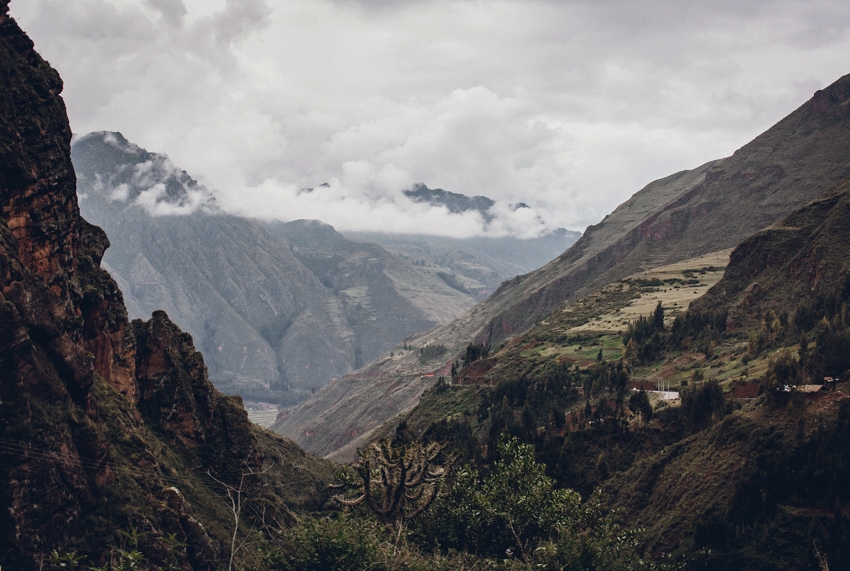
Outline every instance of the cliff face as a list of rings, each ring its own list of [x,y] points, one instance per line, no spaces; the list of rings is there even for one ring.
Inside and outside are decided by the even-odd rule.
[[[261,470],[268,455],[283,458],[294,452],[290,444],[253,430],[238,400],[222,396],[209,384],[202,356],[195,351],[191,339],[159,312],[148,322],[129,323],[119,289],[99,264],[109,243],[103,231],[80,218],[70,154],[71,134],[60,92],[63,86],[57,73],[34,51],[32,43],[8,15],[8,1],[0,0],[0,311],[0,565],[5,569],[37,569],[52,550],[84,552],[90,565],[103,562],[118,539],[116,532],[134,527],[147,533],[150,567],[211,568],[223,554],[229,523],[221,483],[238,483],[244,473]],[[258,491],[257,501],[285,522],[288,511],[281,497]],[[161,538],[172,534],[188,545],[170,554]],[[309,480],[321,480],[328,467],[308,463]]]

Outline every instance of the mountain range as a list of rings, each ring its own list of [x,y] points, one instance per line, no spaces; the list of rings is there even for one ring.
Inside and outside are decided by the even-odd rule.
[[[443,325],[406,340],[369,367],[333,383],[279,419],[320,418],[300,436],[342,458],[363,442],[358,461],[343,468],[249,422],[240,397],[224,395],[211,384],[202,354],[163,310],[130,322],[118,284],[101,265],[110,242],[104,231],[81,218],[78,206],[98,193],[119,217],[131,204],[159,221],[198,216],[223,219],[211,194],[184,172],[109,133],[95,135],[108,153],[139,158],[76,183],[61,80],[8,14],[8,0],[0,0],[0,371],[0,564],[5,569],[358,569],[547,568],[625,570],[842,569],[850,567],[850,255],[846,229],[850,223],[849,175],[850,76],[841,79],[732,157],[650,184],[549,265],[503,284],[494,296],[454,322],[454,338]],[[300,272],[329,289],[357,283],[360,265],[344,266],[350,257],[380,258],[379,246],[354,244],[317,221],[238,227],[231,235],[282,240]],[[176,256],[177,238],[160,239],[157,255]],[[261,259],[257,271],[278,260],[245,250]],[[202,259],[192,246],[185,266]],[[194,275],[215,281],[216,268]],[[221,262],[226,284],[234,269]],[[162,227],[178,238],[191,232]]]
[[[256,400],[291,404],[302,400],[324,384],[358,368],[407,337],[438,324],[447,323],[493,289],[493,284],[544,261],[539,255],[518,263],[531,245],[494,255],[477,254],[475,245],[459,240],[442,242],[440,264],[435,256],[414,258],[396,255],[373,243],[345,238],[331,227],[318,221],[264,222],[227,215],[219,210],[211,193],[163,155],[147,151],[127,141],[120,133],[100,132],[76,138],[71,147],[83,215],[106,230],[112,242],[103,263],[120,284],[130,316],[145,317],[162,308],[181,322],[205,354],[213,382],[222,390]],[[548,244],[552,257],[571,235],[563,233],[527,242]]]
[[[814,96],[784,119],[730,156],[650,183],[597,224],[589,227],[575,245],[541,268],[503,284],[493,295],[450,323],[419,334],[406,342],[406,347],[435,347],[441,350],[428,353],[434,358],[422,362],[417,354],[397,346],[360,370],[325,388],[300,406],[284,412],[272,428],[322,456],[341,450],[337,458],[349,458],[358,445],[364,444],[381,424],[415,405],[421,393],[471,344],[493,347],[527,329],[547,314],[634,273],[736,246],[751,234],[775,222],[819,196],[850,175],[846,149],[850,147],[850,76],[844,76]],[[403,398],[386,399],[388,392],[400,382],[416,382],[418,389],[407,391]]]

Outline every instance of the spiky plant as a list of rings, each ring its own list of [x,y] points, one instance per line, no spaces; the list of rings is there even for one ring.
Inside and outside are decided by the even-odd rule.
[[[436,498],[441,484],[447,474],[452,458],[443,454],[442,446],[438,443],[423,444],[415,441],[397,445],[387,439],[372,443],[358,453],[358,459],[352,466],[356,476],[341,477],[342,482],[333,487],[355,489],[357,495],[351,496],[343,491],[332,498],[341,505],[350,506],[364,505],[377,515],[380,521],[392,526],[400,534],[405,524],[422,514]]]

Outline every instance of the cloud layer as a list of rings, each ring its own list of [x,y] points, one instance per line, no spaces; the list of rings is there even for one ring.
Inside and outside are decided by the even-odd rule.
[[[653,179],[727,155],[793,110],[816,91],[849,71],[844,54],[850,53],[850,5],[842,0],[739,2],[717,0],[689,3],[666,0],[604,2],[525,0],[292,1],[242,0],[13,0],[10,10],[65,79],[65,96],[74,131],[116,130],[147,149],[168,154],[174,162],[215,189],[217,203],[226,210],[262,217],[319,218],[343,230],[427,231],[453,235],[481,234],[485,225],[476,213],[458,215],[407,200],[399,192],[417,182],[469,195],[486,195],[500,202],[501,216],[487,231],[531,236],[545,227],[585,228]],[[508,204],[526,202],[532,209],[512,210]]]

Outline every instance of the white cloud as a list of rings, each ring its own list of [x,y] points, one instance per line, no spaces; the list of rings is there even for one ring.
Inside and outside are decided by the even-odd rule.
[[[250,215],[319,218],[341,229],[395,230],[405,228],[463,235],[485,232],[536,233],[542,224],[580,229],[596,221],[649,181],[732,153],[848,70],[844,54],[850,53],[850,4],[840,0],[741,2],[717,0],[690,3],[661,0],[608,2],[521,0],[338,1],[286,2],[271,0],[13,0],[10,10],[65,79],[65,95],[74,131],[116,130],[149,150],[162,153],[216,190],[220,207]],[[405,200],[398,191],[419,181],[457,193],[486,195],[500,201],[498,222],[487,227],[477,214],[456,215]],[[534,210],[510,210],[509,203],[527,202]],[[298,190],[325,182],[330,186],[307,194]]]
[[[181,200],[177,201],[169,200],[166,189],[165,183],[157,183],[152,186],[144,190],[136,197],[134,204],[138,205],[145,209],[150,215],[155,216],[185,215],[190,214],[207,204],[208,198],[204,193],[196,191],[187,193]]]
[[[122,202],[126,202],[129,197],[130,192],[130,188],[128,184],[123,183],[115,187],[110,190],[109,196],[110,200],[115,201]]]

